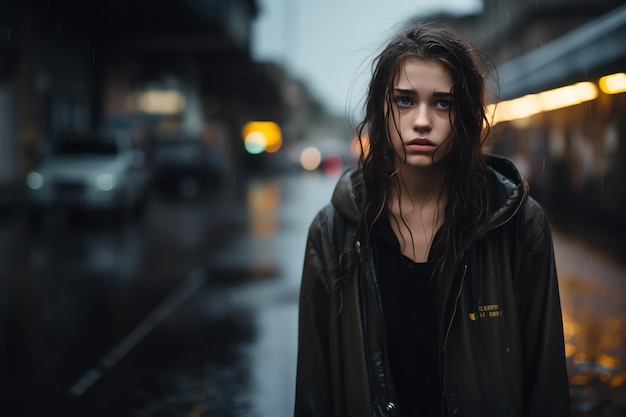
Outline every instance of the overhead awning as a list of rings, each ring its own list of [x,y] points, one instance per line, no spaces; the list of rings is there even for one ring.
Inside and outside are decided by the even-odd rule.
[[[626,70],[626,5],[618,8],[548,43],[543,46],[498,67],[500,86],[500,99],[506,100],[564,85],[573,82],[587,80],[591,77],[600,76],[606,73]]]

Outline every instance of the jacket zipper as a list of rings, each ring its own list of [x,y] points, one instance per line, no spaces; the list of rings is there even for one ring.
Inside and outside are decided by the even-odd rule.
[[[386,390],[386,398],[382,403],[376,394],[377,390],[373,385],[374,378],[372,374],[372,370],[370,366],[368,366],[369,377],[376,406],[380,414],[380,415],[387,416],[392,415],[395,404],[389,402],[389,385],[387,380],[387,373],[385,372],[386,364],[386,355],[383,355],[383,368]],[[385,344],[384,340],[386,334],[386,330],[380,298],[380,291],[376,279],[373,279],[374,294],[372,295],[375,297],[376,309],[381,326],[381,332],[383,336],[381,343]],[[369,251],[369,255],[366,255],[368,260],[367,265],[368,272],[364,271],[367,280],[377,276],[376,274],[373,257],[370,247]],[[356,242],[356,249],[358,254],[361,255],[361,246],[358,240]],[[367,356],[371,357],[369,350],[369,344],[366,342]],[[367,324],[363,327],[368,328]]]
[[[454,308],[446,331],[445,337],[443,342],[442,351],[446,350],[448,339],[451,328],[458,306],[458,301],[460,297],[462,290],[464,280],[468,267],[465,263],[458,294],[456,295]]]
[[[462,290],[465,277],[467,272],[468,266],[466,263],[464,267],[458,292],[455,298],[454,308],[452,312],[452,315],[448,324],[442,346],[443,362],[443,387],[442,396],[444,400],[446,396],[446,390],[447,386],[446,379],[447,378],[446,371],[447,367],[446,356],[445,352],[447,347],[448,340],[454,318],[455,318],[458,307],[458,303]],[[442,416],[445,405],[445,401],[442,401]]]

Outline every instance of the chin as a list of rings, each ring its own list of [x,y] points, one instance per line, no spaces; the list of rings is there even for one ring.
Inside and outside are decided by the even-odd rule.
[[[432,155],[409,155],[404,162],[405,165],[418,168],[419,167],[425,168],[434,166],[438,162],[438,158],[433,161]]]

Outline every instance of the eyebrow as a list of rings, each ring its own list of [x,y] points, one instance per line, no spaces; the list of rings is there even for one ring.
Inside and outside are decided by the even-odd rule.
[[[417,93],[413,90],[401,89],[395,88],[393,91],[396,93],[406,95],[416,95]],[[433,92],[432,96],[438,98],[448,98],[451,96],[451,92],[439,92],[435,91],[437,92]]]

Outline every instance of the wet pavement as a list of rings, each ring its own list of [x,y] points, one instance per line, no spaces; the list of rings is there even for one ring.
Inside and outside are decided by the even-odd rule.
[[[192,200],[155,199],[142,221],[121,221],[107,218],[48,216],[40,226],[30,228],[27,217],[17,214],[0,219],[1,296],[0,339],[1,396],[11,413],[28,416],[55,415],[97,416],[102,415],[149,416],[279,416],[292,411],[295,373],[297,301],[306,230],[315,212],[328,200],[335,179],[316,176],[278,180],[258,179],[233,184],[228,190]]]
[[[278,417],[292,415],[295,375],[298,290],[307,228],[316,211],[329,200],[336,178],[311,174],[235,180],[226,190],[189,200],[155,198],[142,220],[71,218],[51,216],[37,227],[31,227],[25,215],[18,213],[0,216],[0,400],[10,416],[222,416]],[[575,417],[626,416],[626,269],[617,253],[557,227],[554,231]]]
[[[626,301],[626,268],[615,261],[611,253],[603,252],[585,245],[582,241],[570,239],[558,231],[555,234],[555,254],[557,258],[564,323],[564,328],[568,361],[573,408],[579,416],[626,416]]]

